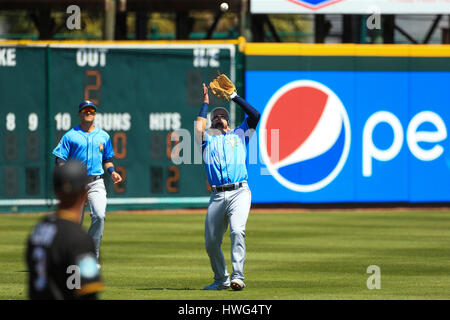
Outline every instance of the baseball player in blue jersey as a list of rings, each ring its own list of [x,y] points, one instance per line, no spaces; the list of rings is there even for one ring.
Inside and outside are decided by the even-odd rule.
[[[89,177],[89,182],[87,186],[87,201],[90,208],[91,224],[87,234],[91,235],[94,241],[97,258],[98,260],[101,240],[104,231],[104,227],[106,208],[106,191],[103,179],[104,169],[109,173],[114,184],[122,182],[122,177],[115,170],[112,160],[114,156],[114,152],[109,135],[102,129],[95,127],[94,122],[96,114],[96,106],[89,100],[80,102],[78,116],[81,121],[79,125],[66,132],[57,146],[53,151],[57,165],[62,165],[70,159],[76,159],[82,162],[86,167]]]
[[[225,98],[231,99],[241,107],[246,114],[245,120],[236,129],[231,129],[229,125],[229,115],[227,110],[223,108],[214,108],[210,115],[211,128],[205,132],[207,120],[207,114],[209,102],[208,89],[203,83],[204,102],[195,125],[195,140],[202,147],[204,164],[208,181],[212,190],[205,220],[205,245],[214,275],[214,282],[203,289],[208,290],[219,290],[231,288],[235,290],[241,290],[245,287],[244,278],[244,267],[246,251],[245,242],[245,229],[251,205],[251,193],[247,183],[248,177],[246,163],[248,142],[258,123],[260,117],[260,113],[234,92]],[[221,247],[223,236],[230,225],[231,251],[231,257],[233,272],[229,276]]]

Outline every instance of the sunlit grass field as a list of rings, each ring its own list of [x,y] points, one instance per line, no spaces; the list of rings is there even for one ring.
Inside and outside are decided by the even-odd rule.
[[[113,213],[107,215],[101,251],[102,275],[106,288],[100,295],[100,299],[195,300],[238,300],[368,299],[450,299],[450,211],[436,210],[389,211],[325,211],[295,212],[283,213],[251,213],[247,225],[246,239],[247,253],[245,271],[247,287],[242,291],[205,291],[201,289],[212,282],[213,276],[204,246],[204,214],[186,214],[160,213],[153,214]],[[27,291],[25,285],[28,274],[24,259],[25,241],[33,225],[42,217],[35,214],[0,214],[0,299],[27,299]],[[367,280],[372,274],[367,273],[367,268],[373,265],[378,266],[380,271],[380,289],[368,289]],[[223,250],[231,272],[229,232],[224,237]],[[86,213],[83,226],[87,230],[91,219]]]

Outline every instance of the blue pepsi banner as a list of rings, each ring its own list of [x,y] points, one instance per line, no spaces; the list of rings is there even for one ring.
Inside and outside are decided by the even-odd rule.
[[[246,75],[246,99],[260,111],[262,116],[255,135],[249,147],[249,182],[254,203],[284,202],[289,203],[394,202],[450,202],[450,148],[447,129],[450,122],[450,71],[362,70],[247,70]]]

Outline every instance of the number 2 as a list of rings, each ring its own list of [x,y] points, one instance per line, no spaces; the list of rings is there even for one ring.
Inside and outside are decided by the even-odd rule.
[[[98,91],[100,88],[102,81],[100,72],[97,70],[87,70],[86,73],[86,77],[95,77],[95,84],[86,85],[84,92],[84,98],[87,100],[91,100],[94,104],[98,105],[99,103],[98,97],[96,98],[91,98],[90,95],[90,91]]]

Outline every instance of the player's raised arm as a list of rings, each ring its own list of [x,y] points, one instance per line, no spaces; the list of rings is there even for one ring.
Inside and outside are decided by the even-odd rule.
[[[256,129],[256,127],[259,121],[260,117],[260,113],[246,101],[235,92],[234,93],[230,95],[230,98],[242,108],[247,115],[248,116],[247,121],[249,128]]]
[[[195,141],[200,145],[202,145],[203,141],[203,135],[205,134],[205,130],[207,122],[207,115],[209,104],[209,100],[208,89],[204,83],[203,84],[203,103],[200,111],[196,121],[195,123],[194,130]]]
[[[250,128],[255,129],[259,121],[260,117],[260,113],[241,97],[237,95],[236,87],[232,81],[224,74],[220,74],[217,78],[212,81],[209,86],[213,94],[220,98],[228,100],[232,100],[240,106],[244,111],[248,117],[247,122]]]

